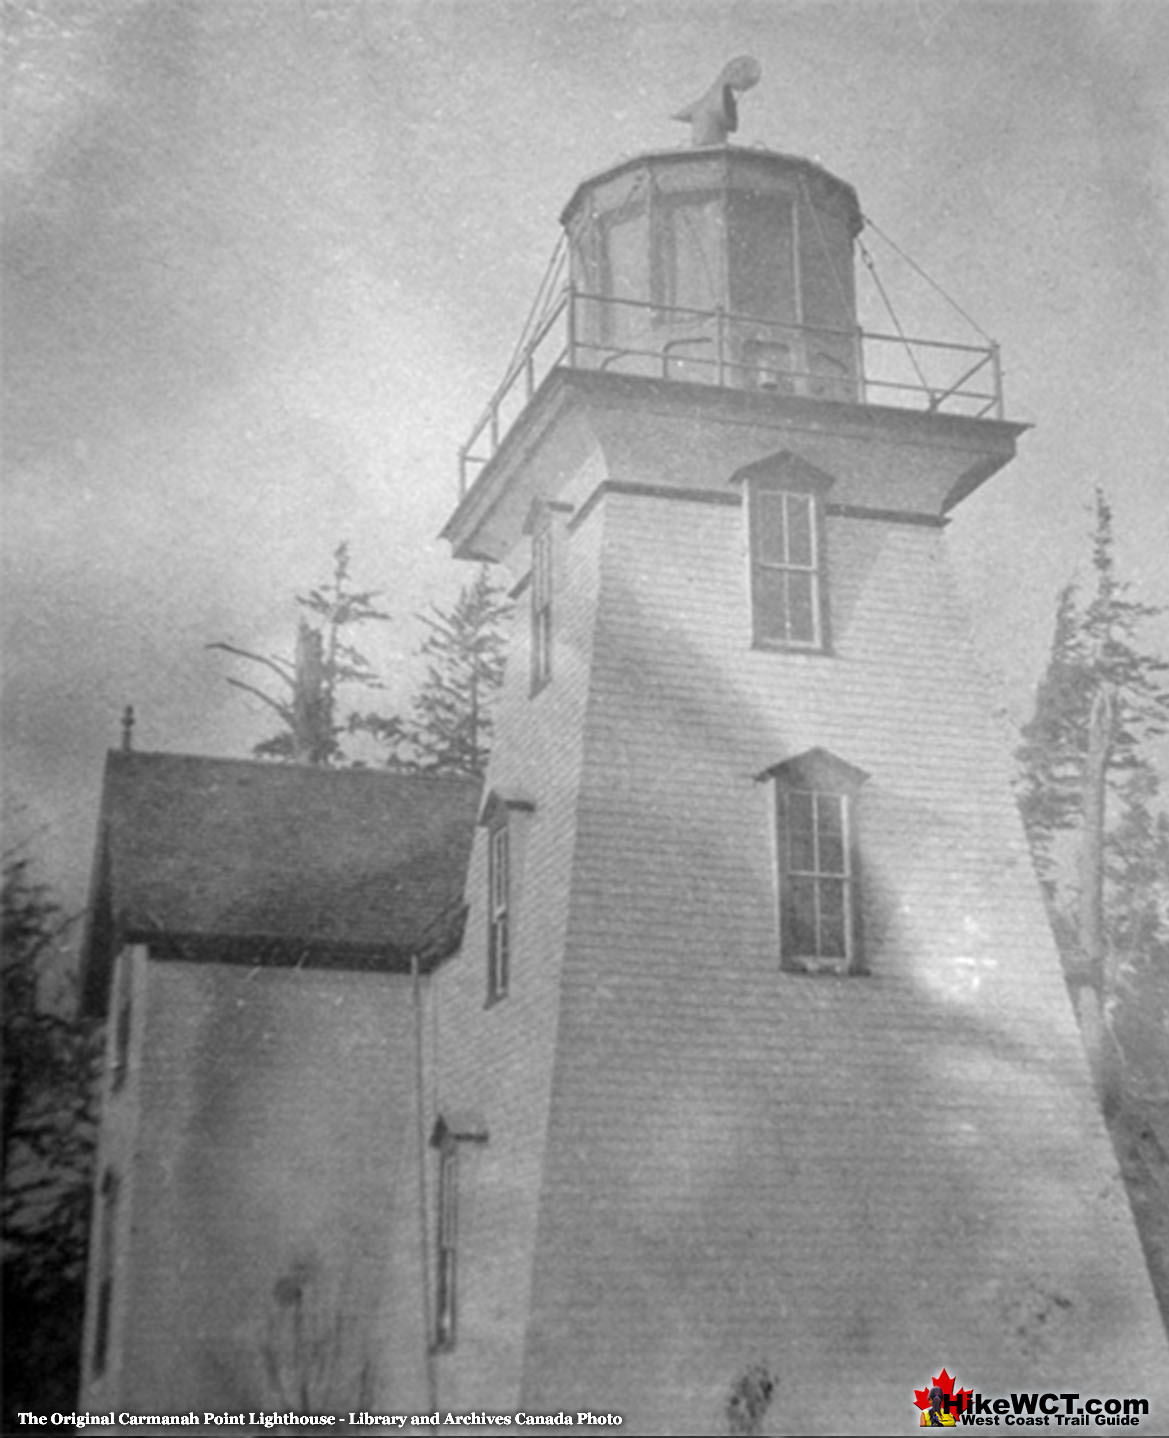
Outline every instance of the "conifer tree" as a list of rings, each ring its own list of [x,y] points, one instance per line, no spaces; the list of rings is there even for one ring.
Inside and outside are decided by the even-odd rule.
[[[1139,630],[1159,609],[1131,598],[1130,587],[1116,575],[1112,511],[1102,491],[1096,490],[1092,547],[1093,593],[1082,605],[1074,582],[1063,589],[1058,599],[1051,654],[1037,690],[1035,711],[1023,730],[1016,754],[1020,764],[1019,801],[1031,848],[1045,885],[1058,938],[1070,967],[1079,936],[1070,853],[1084,837],[1084,804],[1093,709],[1101,695],[1107,696],[1110,716],[1103,764],[1108,783],[1101,862],[1107,942],[1116,955],[1130,952],[1143,923],[1136,913],[1154,903],[1160,885],[1169,878],[1156,860],[1164,819],[1157,817],[1158,780],[1148,755],[1148,741],[1169,731],[1169,662],[1141,647]]]
[[[96,1026],[75,1017],[75,993],[64,978],[53,988],[52,970],[71,924],[43,885],[35,881],[28,855],[20,848],[5,856],[3,874],[2,976],[3,980],[3,1306],[6,1370],[2,1427],[11,1432],[17,1408],[71,1410],[76,1395],[96,1124],[96,1081],[100,1044]]]
[[[1047,887],[1051,884],[1052,844],[1056,834],[1071,827],[1080,815],[1083,756],[1080,727],[1090,711],[1091,680],[1084,662],[1074,584],[1067,584],[1058,596],[1053,638],[1047,668],[1037,688],[1034,714],[1024,727],[1016,754],[1020,767],[1017,801],[1041,878]]]
[[[430,613],[420,617],[430,630],[419,651],[428,660],[426,676],[406,719],[369,715],[354,718],[352,727],[374,734],[390,748],[390,766],[421,773],[479,775],[485,771],[493,728],[493,700],[502,683],[505,663],[504,620],[511,608],[501,588],[493,583],[488,566],[483,564],[448,611],[432,605]]]
[[[1104,1113],[1113,1137],[1162,1313],[1169,1324],[1169,1155],[1162,1140],[1169,1115],[1169,824],[1147,742],[1169,730],[1168,663],[1141,647],[1139,628],[1159,611],[1134,600],[1116,573],[1111,508],[1098,489],[1092,547],[1093,593],[1084,605],[1072,584],[1059,597],[1051,655],[1017,753],[1021,768],[1019,802]]]
[[[1090,717],[1095,696],[1104,688],[1111,693],[1115,707],[1107,763],[1113,795],[1123,807],[1124,777],[1148,766],[1144,742],[1169,730],[1169,692],[1164,683],[1169,663],[1139,647],[1140,626],[1160,611],[1130,598],[1130,586],[1116,578],[1112,511],[1102,490],[1096,490],[1092,559],[1095,591],[1082,608],[1074,581],[1060,591],[1049,663],[1037,689],[1035,713],[1023,729],[1017,755],[1020,765],[1019,804],[1037,865],[1049,891],[1053,882],[1053,850],[1058,834],[1074,829],[1081,820]]]
[[[264,667],[277,676],[284,690],[277,698],[252,683],[229,677],[228,683],[260,699],[280,717],[282,728],[254,746],[254,755],[304,764],[329,765],[343,760],[341,737],[352,725],[341,722],[338,714],[339,690],[347,684],[373,690],[383,687],[369,659],[351,641],[348,634],[359,625],[390,620],[390,615],[375,604],[381,592],[351,588],[349,546],[343,540],[334,551],[332,580],[294,598],[317,622],[300,619],[294,660],[258,654],[221,641],[208,645]]]

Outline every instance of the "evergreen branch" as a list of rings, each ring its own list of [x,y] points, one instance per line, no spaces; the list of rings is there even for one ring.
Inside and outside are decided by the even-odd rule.
[[[249,651],[222,641],[217,641],[204,646],[210,650],[220,650],[262,665],[274,672],[289,687],[295,687],[295,673],[285,662]]]
[[[271,708],[284,720],[288,721],[290,717],[290,711],[287,705],[273,699],[255,686],[251,684],[227,675],[226,682],[230,685],[253,695]]]

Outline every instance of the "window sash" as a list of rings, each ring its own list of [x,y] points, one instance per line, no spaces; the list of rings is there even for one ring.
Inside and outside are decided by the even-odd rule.
[[[749,496],[749,512],[754,642],[812,649],[823,648],[823,627],[820,560],[820,519],[815,495],[755,485]]]
[[[850,966],[856,959],[856,943],[854,923],[855,880],[852,856],[851,807],[848,796],[832,792],[784,788],[778,794],[779,843],[780,861],[781,955],[785,963],[802,960],[837,962]]]

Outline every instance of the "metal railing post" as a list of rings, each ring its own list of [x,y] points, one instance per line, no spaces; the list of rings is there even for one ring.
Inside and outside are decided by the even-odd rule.
[[[720,305],[716,310],[716,344],[717,366],[717,382],[719,387],[725,387],[725,328],[724,324],[725,316],[723,307]]]
[[[576,301],[577,295],[574,283],[570,281],[567,287],[567,359],[569,368],[576,368]]]
[[[1004,404],[1000,347],[997,342],[992,342],[990,348],[994,379],[995,405],[995,416],[1000,420],[1004,418]]]
[[[854,364],[855,374],[856,396],[859,402],[867,404],[865,365],[864,358],[863,331],[858,327],[853,334]]]

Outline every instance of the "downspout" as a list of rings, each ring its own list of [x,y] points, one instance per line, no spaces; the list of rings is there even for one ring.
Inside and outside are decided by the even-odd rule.
[[[418,956],[415,952],[410,958],[415,1025],[415,1053],[416,1117],[419,1229],[422,1284],[422,1309],[424,1325],[424,1356],[427,1390],[427,1412],[434,1412],[438,1406],[437,1374],[433,1342],[433,1318],[431,1308],[430,1239],[426,1176],[426,1155],[427,1147],[424,1090],[424,1046],[422,998]]]

